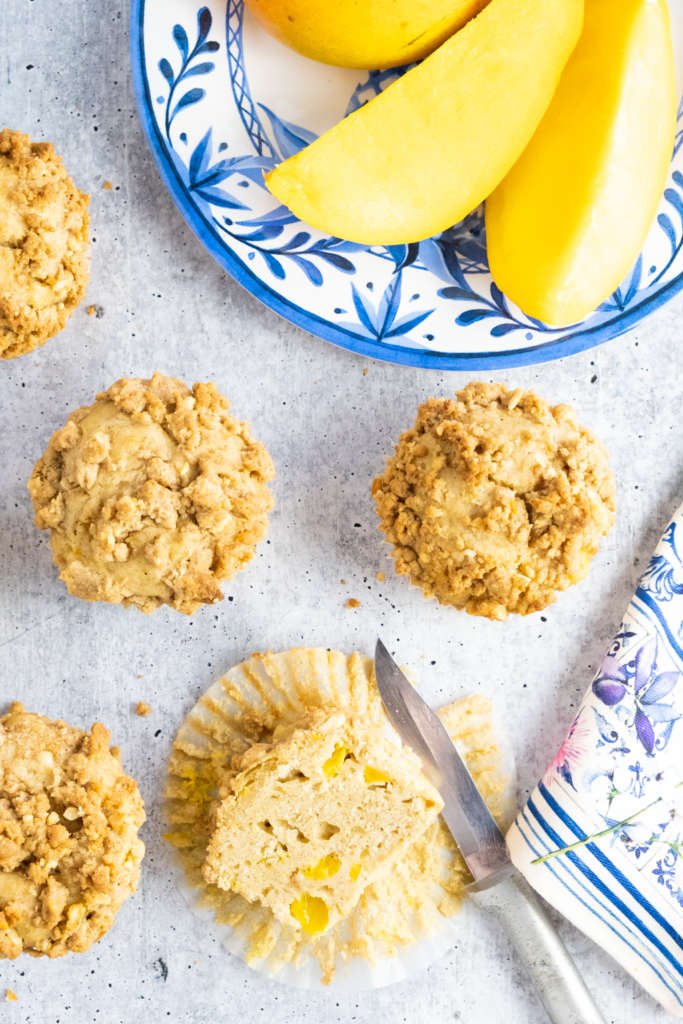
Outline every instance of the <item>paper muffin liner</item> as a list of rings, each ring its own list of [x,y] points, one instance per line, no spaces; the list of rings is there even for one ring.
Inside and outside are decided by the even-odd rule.
[[[296,722],[310,709],[340,710],[389,727],[374,680],[373,662],[366,657],[318,648],[252,655],[211,686],[192,709],[178,731],[170,758],[166,793],[167,839],[175,848],[182,870],[181,889],[191,907],[205,919],[213,921],[225,949],[266,975],[300,988],[318,987],[322,981],[337,990],[362,990],[403,980],[442,957],[454,943],[458,925],[453,920],[470,879],[465,864],[440,819],[408,847],[385,874],[368,886],[351,915],[321,936],[311,937],[278,921],[268,909],[204,881],[201,871],[211,831],[212,812],[221,787],[227,786],[235,772],[230,761],[257,742],[267,741],[276,725]],[[458,700],[440,712],[449,733],[468,762],[479,787],[499,821],[510,815],[512,764],[497,742],[490,702],[479,695]]]

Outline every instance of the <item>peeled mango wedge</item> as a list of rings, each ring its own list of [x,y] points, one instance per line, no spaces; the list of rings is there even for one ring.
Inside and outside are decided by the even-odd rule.
[[[421,63],[299,153],[279,165],[265,177],[269,190],[301,219],[328,234],[368,245],[415,242],[446,229],[472,211],[503,179],[525,148],[549,105],[563,69],[580,35],[584,0],[492,0],[483,11]]]
[[[671,33],[666,0],[589,0],[582,37],[565,70],[553,102],[527,149],[485,205],[489,263],[494,279],[503,292],[527,314],[554,326],[566,326],[583,318],[608,297],[632,267],[653,221],[666,180],[673,148],[677,103]]]
[[[284,43],[307,57],[330,64],[361,68],[385,68],[409,63],[423,57],[434,49],[486,5],[487,0],[334,0],[323,3],[318,0],[248,0],[248,5],[265,28]]]

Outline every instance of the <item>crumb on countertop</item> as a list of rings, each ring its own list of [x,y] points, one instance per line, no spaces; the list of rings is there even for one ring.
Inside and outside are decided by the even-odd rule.
[[[113,185],[111,181],[109,180],[105,180],[102,186],[103,190],[109,191],[113,189]]]
[[[362,370],[362,374],[363,376],[367,376],[369,371],[367,367],[364,367]]]
[[[95,304],[91,304],[86,307],[86,311],[87,315],[92,317],[96,314],[97,308]]]
[[[17,995],[12,989],[8,988],[5,991],[5,998],[6,1002],[18,1002],[19,997]]]
[[[385,580],[385,573],[381,571],[378,571],[376,575],[376,581],[379,582],[384,582]]]
[[[348,608],[353,609],[360,607],[361,603],[358,599],[354,598],[349,598],[344,605]]]
[[[152,709],[151,705],[143,701],[139,701],[136,705],[135,712],[138,716],[142,717],[146,717],[151,713]]]

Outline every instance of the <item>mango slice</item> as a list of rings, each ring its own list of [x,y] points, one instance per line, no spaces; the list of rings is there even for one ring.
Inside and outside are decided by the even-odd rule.
[[[418,241],[443,230],[464,217],[492,192],[520,156],[549,105],[564,66],[580,35],[584,0],[492,0],[479,14],[421,63],[365,105],[267,175],[266,182],[271,192],[301,219],[328,234],[364,244],[391,244]]]
[[[360,68],[385,68],[405,64],[424,57],[485,6],[488,0],[338,0],[321,4],[319,0],[247,0],[248,5],[265,28],[284,43],[305,56],[328,64]]]
[[[583,35],[564,72],[554,100],[524,154],[485,205],[489,261],[495,282],[526,314],[557,326],[565,326],[585,317],[610,295],[633,266],[654,218],[665,184],[673,147],[677,99],[670,25],[666,0],[592,0],[587,5]]]

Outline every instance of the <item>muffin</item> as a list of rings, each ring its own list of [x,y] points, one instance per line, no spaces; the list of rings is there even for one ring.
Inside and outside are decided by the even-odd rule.
[[[36,956],[58,957],[70,952],[84,952],[110,929],[122,904],[136,890],[144,847],[137,834],[145,818],[142,800],[135,782],[124,774],[117,748],[109,748],[109,732],[97,722],[88,733],[60,721],[54,721],[26,711],[16,702],[0,720],[0,958],[15,958],[24,951]]]
[[[205,922],[209,910],[222,945],[259,972],[306,987],[334,980],[372,986],[407,977],[453,946],[452,923],[472,877],[438,811],[442,801],[424,777],[414,754],[401,741],[387,720],[369,657],[320,648],[256,653],[209,687],[182,724],[172,746],[166,792],[167,841],[173,846],[182,869],[181,892]],[[514,808],[489,700],[477,693],[438,710],[446,729],[463,756],[493,814],[504,828]]]
[[[274,476],[273,464],[265,448],[251,437],[249,427],[230,416],[228,402],[211,383],[196,383],[191,390],[184,383],[157,373],[150,379],[121,379],[99,395],[93,405],[78,409],[52,437],[45,453],[37,462],[28,485],[34,506],[36,526],[50,530],[53,558],[70,593],[83,599],[133,605],[148,613],[166,603],[186,615],[223,597],[220,584],[251,560],[256,544],[265,536],[272,499],[267,484]]]
[[[89,275],[89,197],[75,187],[61,160],[50,143],[32,143],[27,135],[4,128],[0,133],[0,357],[9,358],[31,351],[59,332],[83,298]]]
[[[233,779],[230,792],[219,805],[204,868],[205,880],[268,907],[281,922],[301,928],[309,935],[320,934],[350,914],[367,886],[434,823],[443,805],[439,794],[425,778],[417,758],[408,750],[387,740],[381,726],[361,725],[341,713],[316,712],[274,738],[271,744],[254,746],[241,758],[241,771]]]
[[[574,411],[566,405],[552,407],[536,395],[496,384],[470,383],[452,399],[430,399],[419,408],[415,426],[403,434],[383,473],[374,481],[372,490],[382,530],[392,547],[397,570],[441,603],[494,619],[503,619],[510,613],[527,614],[545,608],[557,594],[585,576],[602,539],[614,522],[614,480],[604,446],[577,421]]]

